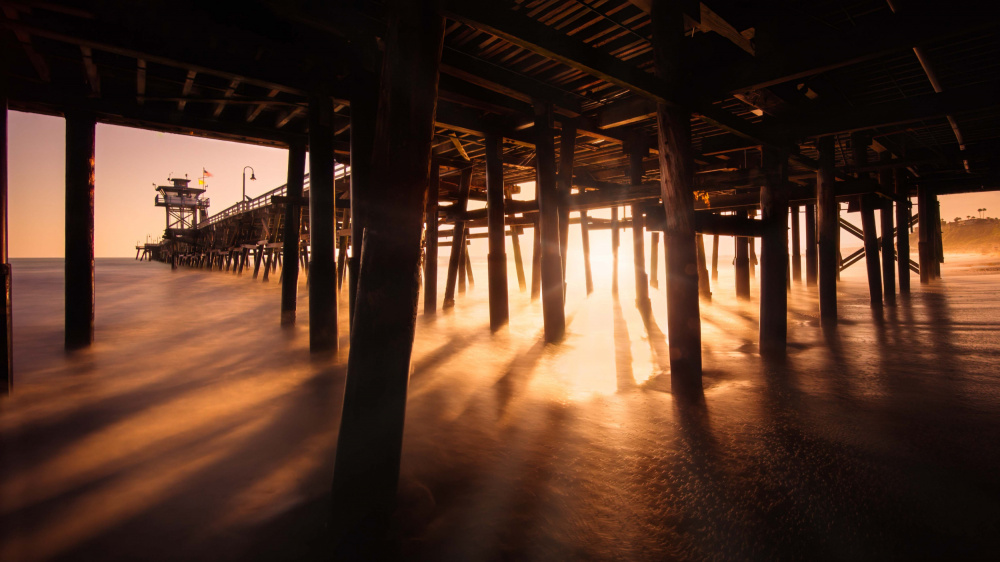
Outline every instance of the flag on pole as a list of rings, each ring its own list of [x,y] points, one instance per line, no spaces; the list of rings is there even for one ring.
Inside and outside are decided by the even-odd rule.
[[[212,174],[205,169],[203,167],[203,177],[212,177]]]

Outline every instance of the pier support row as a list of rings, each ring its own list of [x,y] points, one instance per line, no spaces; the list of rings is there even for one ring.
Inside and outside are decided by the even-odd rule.
[[[92,345],[94,333],[94,201],[95,115],[85,110],[73,108],[66,111],[66,163],[65,170],[66,184],[65,207],[65,345],[67,349],[78,349]]]
[[[345,392],[332,487],[332,520],[330,526],[336,559],[378,559],[394,508],[398,481],[406,399],[420,283],[421,233],[423,226],[440,63],[445,23],[430,1],[393,0],[387,3],[387,26],[370,184],[366,186],[366,199],[381,203],[367,209],[353,322]]]

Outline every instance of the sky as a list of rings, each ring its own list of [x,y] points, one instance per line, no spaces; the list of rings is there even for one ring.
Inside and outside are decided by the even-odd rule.
[[[165,185],[169,177],[188,177],[196,181],[204,167],[213,175],[207,181],[210,215],[240,201],[244,166],[253,166],[257,181],[250,182],[247,169],[247,194],[252,197],[284,184],[287,171],[287,150],[123,127],[98,124],[96,132],[95,183],[95,256],[100,257],[134,257],[136,243],[162,235],[165,224],[165,210],[154,206],[154,184]],[[64,249],[64,122],[62,118],[11,111],[8,120],[9,249],[11,257],[62,257]],[[1000,216],[1000,191],[991,193],[941,197],[942,217],[949,221],[956,217],[977,216],[976,208],[986,207],[986,216]],[[517,198],[532,198],[535,187],[528,183]],[[848,221],[858,216],[845,214]]]

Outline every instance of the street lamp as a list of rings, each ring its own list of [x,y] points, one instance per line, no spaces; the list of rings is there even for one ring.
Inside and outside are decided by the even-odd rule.
[[[247,200],[245,189],[246,185],[246,179],[245,172],[248,167],[251,171],[251,182],[256,180],[252,166],[245,166],[243,170],[243,197],[242,202]]]

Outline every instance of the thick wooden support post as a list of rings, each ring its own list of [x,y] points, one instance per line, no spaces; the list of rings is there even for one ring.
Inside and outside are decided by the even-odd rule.
[[[879,201],[880,205],[881,246],[883,295],[885,306],[895,306],[896,302],[895,285],[895,253],[893,232],[894,228],[894,216],[893,203],[891,199],[883,199]],[[892,169],[884,168],[879,171],[879,185],[890,194],[893,190]],[[883,151],[879,159],[884,162],[891,157],[888,151]]]
[[[473,289],[475,285],[475,282],[471,262],[471,257],[468,250],[469,249],[467,244],[462,255],[464,255],[465,271],[469,289]],[[469,238],[469,233],[467,228],[466,237]]]
[[[589,296],[593,291],[593,282],[590,258],[589,220],[586,210],[580,210],[580,217],[581,240],[585,273],[585,281],[586,291]]]
[[[693,180],[694,168],[689,111],[660,103],[657,108],[659,163],[661,179],[661,193],[666,215],[664,238],[666,254],[666,287],[672,392],[679,398],[697,400],[703,398],[700,311],[694,224]],[[656,76],[677,91],[665,92],[675,100],[681,93],[680,88],[688,82],[682,79],[684,32],[684,17],[679,2],[653,2],[650,16]]]
[[[431,167],[426,199],[425,218],[424,279],[423,310],[425,315],[436,313],[437,292],[438,250],[438,210],[439,188],[439,176],[440,170],[438,164],[432,164]],[[501,238],[503,230],[501,215]]]
[[[539,207],[539,223],[541,250],[540,260],[542,301],[545,341],[554,342],[562,339],[565,332],[563,271],[560,253],[559,228],[559,205],[560,195],[557,188],[556,167],[552,127],[552,106],[548,102],[534,101],[534,127],[536,146],[536,190]]]
[[[649,283],[645,267],[644,232],[644,215],[640,205],[633,204],[631,208],[632,220],[633,250],[636,305],[637,309],[644,314],[651,310],[651,304],[649,296]],[[648,149],[643,139],[638,135],[633,135],[629,140],[627,149],[629,158],[629,177],[633,186],[642,185],[644,172],[643,159],[648,154]]]
[[[750,300],[750,272],[749,249],[752,239],[745,237],[735,237],[735,257],[734,262],[736,295],[738,300]]]
[[[707,264],[707,258],[704,246],[703,234],[696,234],[695,241],[697,255],[697,259],[699,279],[699,294],[701,298],[707,302],[711,302],[711,295],[712,297],[711,286]]]
[[[254,250],[254,267],[252,279],[258,278],[264,251],[264,247],[262,245],[258,245]]]
[[[801,266],[800,233],[799,214],[799,205],[792,205],[790,208],[791,234],[791,279],[796,283],[802,283]]]
[[[711,279],[716,282],[718,278],[718,265],[719,249],[720,235],[717,234],[713,235],[712,256],[712,264]]]
[[[649,274],[649,285],[654,288],[658,288],[658,263],[659,243],[660,233],[654,230],[651,234],[650,269]]]
[[[339,241],[337,255],[337,285],[338,299],[345,278],[347,274],[348,253],[349,241],[349,236],[344,236],[338,237]],[[349,228],[350,222],[350,218],[349,209],[345,209],[342,214],[343,218],[342,224],[344,229]]]
[[[933,278],[933,256],[934,232],[933,218],[934,214],[931,208],[931,196],[928,188],[919,185],[918,190],[918,256],[920,283],[925,284],[930,282]]]
[[[353,325],[364,232],[366,223],[365,213],[372,189],[371,184],[373,171],[372,159],[378,109],[379,89],[379,73],[365,65],[365,54],[380,52],[372,43],[367,49],[361,49],[350,57],[349,95],[350,99],[350,156],[351,172],[350,176],[351,252],[349,271],[349,323]]]
[[[0,365],[3,370],[3,379],[0,383],[0,395],[9,395],[13,387],[12,312],[12,270],[9,262],[8,207],[7,118],[6,73],[0,77],[4,82],[0,87],[0,294],[3,300],[0,304],[5,317],[0,321]],[[0,68],[0,72],[4,72],[5,68]]]
[[[504,184],[502,160],[502,139],[494,134],[487,134],[485,138],[485,149],[488,223],[488,283],[490,326],[492,331],[496,331],[508,323],[509,319],[505,225]]]
[[[459,254],[458,271],[458,293],[463,295],[466,293],[467,283],[467,273],[469,269],[467,266],[468,256],[467,258],[468,247],[468,243],[466,243],[461,246]],[[466,227],[463,232],[463,236],[467,241],[469,236],[469,231]]]
[[[76,349],[89,346],[93,342],[94,328],[94,196],[95,118],[93,114],[83,110],[67,109],[66,114],[66,159],[65,172],[66,184],[65,207],[65,345],[67,349]]]
[[[818,243],[818,279],[821,323],[834,325],[837,321],[837,281],[839,270],[838,250],[839,212],[835,189],[835,171],[834,136],[823,136],[816,141],[819,154],[819,168],[817,172],[817,221]]]
[[[335,179],[333,102],[329,96],[315,96],[310,101],[309,115],[310,175],[309,208],[309,230],[311,254],[309,293],[309,320],[310,352],[334,351],[338,346],[337,276],[335,251],[336,235]],[[290,265],[290,255],[285,250],[285,263]],[[286,247],[292,242],[286,239]]]
[[[568,247],[568,234],[570,218],[570,200],[572,185],[576,138],[576,121],[568,120],[563,122],[560,137],[560,154],[557,181],[557,188],[559,196],[559,246],[565,293],[567,251]]]
[[[532,264],[531,299],[533,301],[539,298],[540,294],[541,280],[541,241],[539,221],[537,217],[533,229],[533,241]]]
[[[748,243],[749,257],[749,274],[750,278],[755,279],[756,277],[756,266],[759,264],[756,252],[756,238],[751,237],[747,239]],[[756,211],[748,211],[748,217],[752,219],[756,217]]]
[[[296,315],[298,272],[298,260],[300,220],[299,207],[291,202],[302,197],[305,168],[305,159],[306,147],[304,142],[295,142],[289,145],[287,175],[287,195],[289,200],[285,205],[282,251],[285,255],[285,263],[281,275],[281,325],[294,325]],[[311,193],[316,191],[315,178],[311,178]],[[274,257],[269,257],[268,266],[272,265]],[[266,273],[263,280],[267,281],[268,277]],[[310,231],[315,227],[311,222]]]
[[[516,273],[520,291],[524,292],[527,287],[522,255],[519,240],[519,235],[521,232],[521,227],[517,226],[511,226],[511,232],[512,246],[515,264]]]
[[[449,308],[454,307],[456,285],[461,271],[464,271],[463,256],[463,250],[466,245],[466,229],[464,220],[457,219],[454,225],[451,251],[449,262],[443,308]],[[456,211],[460,215],[465,212],[471,185],[472,169],[468,168],[461,170],[458,198],[454,204]]]
[[[861,204],[861,219],[864,238],[863,242],[865,251],[865,256],[870,297],[870,304],[873,309],[881,310],[883,301],[882,286],[879,258],[879,250],[875,222],[875,212],[878,202],[874,200],[875,195],[862,195]]]
[[[805,242],[806,286],[814,286],[817,284],[817,256],[816,233],[815,205],[811,204],[807,204],[804,208],[805,216]]]
[[[760,191],[762,218],[764,232],[761,238],[761,262],[759,347],[762,356],[782,356],[786,350],[787,322],[787,303],[786,280],[788,264],[788,245],[787,234],[788,214],[787,155],[773,148],[763,147],[762,164],[766,179]]]
[[[896,246],[898,278],[900,295],[909,295],[910,289],[910,271],[909,266],[910,254],[909,228],[911,217],[910,203],[905,171],[898,168],[894,170],[895,176],[895,193],[897,197],[896,212],[896,223],[897,227]]]
[[[384,559],[388,554],[382,550],[396,504],[408,380],[420,285],[420,248],[436,108],[438,76],[444,33],[444,21],[430,0],[389,0],[386,7],[387,23],[377,131],[374,147],[371,199],[380,203],[367,209],[359,281],[332,490],[332,519],[329,527],[334,534],[333,560]]]
[[[273,269],[272,268],[272,264],[275,250],[273,249],[265,249],[266,257],[264,270],[262,280],[262,282],[269,282],[269,275]]]
[[[944,262],[943,245],[942,225],[940,207],[940,203],[936,194],[931,194],[931,209],[933,213],[933,227],[932,231],[934,236],[933,250],[934,254],[933,264],[934,266],[933,277],[938,280],[941,276],[941,271],[940,264]]]

